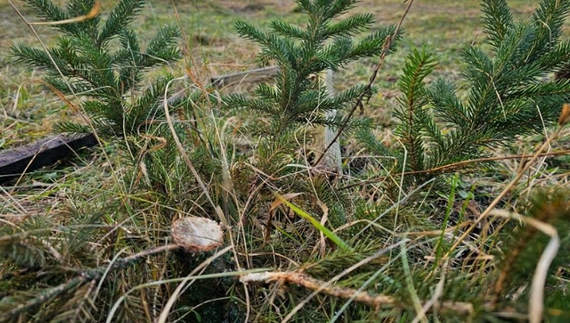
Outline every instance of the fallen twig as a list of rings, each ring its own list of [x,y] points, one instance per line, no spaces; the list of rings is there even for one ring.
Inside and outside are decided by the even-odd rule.
[[[240,278],[241,282],[249,283],[254,282],[262,282],[266,283],[275,282],[285,283],[298,285],[314,291],[319,291],[324,294],[344,299],[351,299],[362,304],[369,306],[377,310],[383,308],[404,308],[407,306],[392,296],[380,294],[375,295],[367,292],[345,287],[334,286],[303,273],[297,272],[264,272],[262,273],[254,273],[245,275]],[[443,311],[450,311],[462,315],[468,315],[474,312],[474,308],[471,303],[446,301],[441,303],[438,310]],[[430,312],[431,308],[425,308]]]

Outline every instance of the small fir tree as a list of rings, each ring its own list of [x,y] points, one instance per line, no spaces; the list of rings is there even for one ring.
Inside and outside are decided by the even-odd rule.
[[[465,65],[463,73],[468,85],[467,89],[458,89],[453,82],[441,77],[428,84],[424,83],[425,78],[431,74],[437,63],[436,56],[425,49],[415,50],[409,54],[398,85],[402,93],[395,115],[399,122],[395,132],[404,145],[405,150],[391,152],[380,144],[367,131],[360,133],[360,140],[374,153],[396,155],[399,162],[392,164],[394,171],[398,173],[403,171],[418,172],[426,171],[457,162],[480,157],[484,147],[493,148],[510,143],[516,136],[543,130],[545,126],[552,125],[558,118],[562,105],[570,99],[570,81],[553,79],[550,74],[561,71],[570,61],[570,42],[560,40],[563,21],[570,10],[570,1],[543,0],[529,20],[515,22],[509,6],[504,0],[483,0],[482,4],[483,20],[487,42],[491,52],[487,53],[478,45],[470,45],[461,52]],[[440,173],[435,171],[405,177],[416,183],[422,183]],[[460,90],[467,90],[465,99],[456,94]]]
[[[179,33],[178,27],[168,26],[160,28],[154,38],[149,41],[147,48],[143,51],[135,31],[129,26],[144,6],[145,0],[121,0],[112,10],[106,20],[102,21],[100,15],[79,22],[51,25],[64,34],[57,41],[55,46],[44,50],[20,44],[13,47],[13,53],[19,61],[36,68],[46,71],[45,82],[51,87],[64,95],[72,95],[85,98],[82,105],[98,134],[118,136],[141,134],[150,123],[149,121],[162,115],[161,99],[167,83],[172,77],[167,76],[156,81],[148,88],[141,90],[141,83],[144,72],[154,67],[176,61],[182,56],[176,44]],[[59,7],[49,0],[23,0],[41,17],[48,21],[60,21],[85,15],[94,7],[96,0],[69,0],[65,9]],[[62,121],[57,124],[59,130],[73,132],[91,132],[90,128],[84,125],[66,121]]]
[[[387,36],[393,36],[395,26],[380,27],[357,42],[354,36],[369,29],[374,25],[374,15],[370,13],[353,15],[340,19],[338,18],[356,5],[357,0],[314,1],[306,0],[296,0],[300,12],[305,13],[308,19],[306,27],[302,28],[280,21],[275,20],[270,23],[271,32],[264,32],[243,20],[236,23],[237,32],[243,37],[259,44],[263,50],[258,58],[263,64],[274,60],[279,68],[275,85],[261,84],[257,87],[254,98],[238,94],[229,95],[225,99],[225,106],[233,108],[240,108],[268,119],[270,124],[260,131],[268,134],[273,138],[278,137],[309,122],[312,124],[339,125],[342,117],[326,118],[324,112],[341,109],[354,103],[367,87],[363,85],[353,86],[332,97],[321,82],[313,82],[310,76],[321,75],[326,68],[335,71],[358,59],[381,55]],[[390,50],[394,48],[397,42],[393,41]]]

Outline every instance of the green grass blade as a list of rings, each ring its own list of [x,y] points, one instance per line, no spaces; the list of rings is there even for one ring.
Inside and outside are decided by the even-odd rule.
[[[278,199],[292,210],[298,215],[310,222],[313,226],[321,232],[328,238],[341,248],[345,250],[353,250],[346,242],[333,232],[331,231],[309,214],[295,205],[288,201],[280,195],[276,195]]]

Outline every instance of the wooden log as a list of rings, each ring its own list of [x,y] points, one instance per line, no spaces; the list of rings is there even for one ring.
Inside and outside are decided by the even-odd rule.
[[[279,69],[277,66],[271,66],[267,67],[249,70],[244,72],[240,72],[212,77],[210,81],[213,86],[220,88],[230,85],[236,85],[247,82],[250,83],[255,82],[259,82],[265,79],[273,77],[278,73]]]
[[[62,159],[72,156],[80,148],[93,146],[97,144],[97,140],[95,134],[78,135],[60,134],[60,135],[49,137],[27,145],[4,151],[0,151],[0,184],[21,176],[21,174],[35,170],[44,166],[52,164]]]

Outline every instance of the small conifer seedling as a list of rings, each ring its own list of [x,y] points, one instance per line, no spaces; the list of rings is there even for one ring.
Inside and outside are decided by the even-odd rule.
[[[51,26],[62,33],[54,46],[44,50],[20,44],[13,47],[13,53],[19,61],[45,71],[44,81],[55,91],[67,96],[73,96],[84,99],[81,105],[89,117],[97,133],[101,135],[123,136],[134,135],[144,131],[149,121],[161,115],[162,108],[160,102],[169,77],[165,77],[156,81],[149,87],[143,90],[141,84],[143,73],[151,68],[178,60],[182,56],[176,44],[179,33],[178,27],[170,26],[160,28],[154,37],[149,42],[146,50],[142,50],[138,37],[130,25],[145,4],[145,0],[121,0],[112,10],[104,22],[99,14],[93,18],[74,23],[52,24]],[[24,0],[39,16],[50,22],[57,22],[85,15],[95,6],[98,0],[69,0],[65,9],[59,7],[49,0]],[[80,124],[63,121],[56,126],[62,131],[75,132],[90,132],[91,128]]]
[[[461,54],[465,63],[463,73],[467,86],[459,89],[453,82],[441,77],[428,84],[423,81],[432,73],[438,61],[433,53],[425,49],[415,50],[408,55],[399,84],[402,94],[394,115],[400,122],[395,132],[405,146],[404,150],[393,152],[379,144],[370,133],[361,133],[360,139],[374,154],[395,154],[398,162],[393,164],[395,172],[409,171],[420,173],[405,178],[416,183],[422,183],[438,174],[443,166],[479,157],[483,152],[482,148],[494,148],[511,142],[516,136],[541,131],[558,120],[563,103],[570,101],[570,81],[551,78],[552,74],[564,69],[570,61],[570,42],[561,40],[563,22],[570,9],[570,1],[542,0],[530,19],[519,22],[515,22],[510,8],[504,0],[483,0],[482,5],[483,19],[486,42],[490,47],[490,53],[485,52],[478,44],[465,47]],[[457,91],[466,93],[465,97],[458,95]]]
[[[274,61],[279,68],[274,87],[263,83],[257,87],[254,97],[249,97],[239,94],[230,95],[224,99],[227,107],[244,109],[269,120],[269,125],[261,131],[275,138],[280,136],[308,122],[312,124],[337,125],[341,123],[341,117],[325,118],[325,111],[339,110],[354,103],[367,87],[363,85],[356,85],[345,90],[332,97],[323,84],[313,82],[309,76],[322,74],[327,69],[335,71],[358,59],[380,55],[387,37],[394,33],[395,26],[382,27],[357,41],[355,35],[370,29],[374,23],[374,15],[370,13],[351,15],[345,18],[338,17],[353,8],[358,1],[352,0],[319,1],[296,0],[299,11],[307,15],[307,25],[302,28],[277,20],[272,21],[270,25],[271,32],[265,32],[244,21],[237,21],[236,28],[240,36],[260,44],[262,51],[258,59],[262,62]]]

